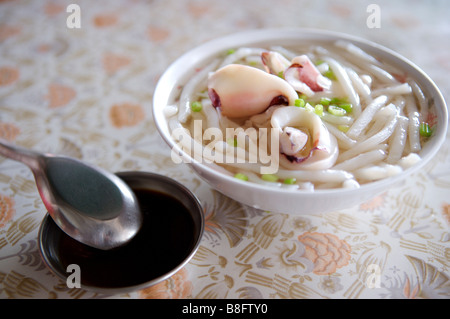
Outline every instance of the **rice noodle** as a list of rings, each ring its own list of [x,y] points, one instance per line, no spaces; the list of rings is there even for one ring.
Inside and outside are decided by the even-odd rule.
[[[351,81],[347,73],[343,67],[335,60],[330,58],[324,59],[329,65],[335,74],[344,91],[345,91],[349,99],[353,106],[353,111],[357,116],[361,113],[360,99],[352,85]]]
[[[234,63],[242,59],[250,56],[255,55],[259,56],[262,52],[266,51],[266,50],[259,48],[251,48],[243,47],[228,55],[221,63],[219,67],[222,67],[229,64]]]
[[[401,95],[413,93],[412,92],[411,86],[407,83],[403,83],[403,84],[396,85],[378,89],[371,92],[373,96],[386,95]]]
[[[358,155],[334,166],[334,169],[345,170],[347,171],[356,169],[372,164],[377,163],[381,161],[386,157],[386,153],[384,151],[377,149],[370,151]]]
[[[401,115],[398,119],[398,124],[394,132],[392,141],[390,143],[389,148],[389,152],[386,161],[387,163],[392,164],[397,163],[401,159],[403,152],[405,148],[407,136],[407,131],[409,119]]]
[[[406,100],[406,113],[409,119],[408,135],[409,139],[409,146],[412,152],[417,152],[421,150],[420,137],[420,114],[418,111],[417,104],[412,96],[408,96]]]
[[[361,142],[351,149],[344,152],[339,155],[338,161],[343,161],[348,159],[356,155],[374,148],[379,144],[387,140],[394,130],[398,120],[398,116],[397,110],[393,104],[390,104],[382,110],[385,113],[386,117],[391,119],[386,123],[383,129],[374,135]]]
[[[382,95],[373,100],[364,110],[362,113],[355,121],[346,134],[351,138],[357,138],[372,120],[372,119],[375,114],[388,100],[387,96]]]
[[[180,104],[178,115],[178,120],[182,123],[186,123],[191,113],[191,108],[192,96],[206,80],[208,73],[212,71],[216,68],[219,61],[215,59],[214,61],[199,71],[187,82],[182,91],[180,97],[180,101],[179,106]]]

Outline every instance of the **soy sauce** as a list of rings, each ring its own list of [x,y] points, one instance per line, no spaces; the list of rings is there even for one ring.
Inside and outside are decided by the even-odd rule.
[[[138,200],[143,216],[143,224],[141,229],[135,237],[126,245],[107,251],[101,250],[82,244],[61,232],[60,244],[58,253],[62,266],[66,269],[69,264],[77,264],[81,271],[81,283],[90,286],[105,287],[125,287],[140,284],[163,275],[179,265],[189,254],[195,244],[195,226],[192,216],[182,203],[172,196],[156,191],[144,189],[133,189]]]

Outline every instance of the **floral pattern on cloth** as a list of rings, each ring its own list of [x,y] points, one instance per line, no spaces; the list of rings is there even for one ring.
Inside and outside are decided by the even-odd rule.
[[[405,182],[358,206],[326,214],[310,215],[291,215],[263,211],[242,205],[213,190],[186,165],[173,163],[170,158],[170,150],[158,134],[151,112],[153,92],[158,79],[170,63],[185,52],[206,41],[229,33],[258,28],[295,27],[317,28],[344,32],[372,40],[399,52],[424,69],[440,88],[446,99],[450,99],[450,83],[448,79],[450,42],[441,40],[450,37],[447,2],[415,3],[412,7],[408,1],[377,1],[381,15],[380,28],[368,27],[368,3],[349,1],[276,1],[267,0],[255,1],[174,1],[72,1],[80,6],[81,28],[68,28],[67,23],[69,2],[57,0],[18,0],[0,2],[0,138],[34,149],[76,157],[113,171],[135,170],[157,172],[171,177],[185,185],[196,194],[203,204],[205,219],[205,232],[197,252],[189,263],[174,275],[157,285],[132,293],[108,296],[77,288],[70,288],[46,268],[39,255],[37,235],[45,210],[37,192],[32,173],[22,164],[0,157],[0,298],[353,298],[450,298],[450,203],[448,197],[450,186],[450,143],[446,142],[432,162]]]

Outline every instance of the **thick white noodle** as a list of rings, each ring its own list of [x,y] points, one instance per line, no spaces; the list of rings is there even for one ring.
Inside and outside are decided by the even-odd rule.
[[[393,104],[398,108],[400,115],[404,115],[404,111],[403,110],[406,103],[405,100],[406,99],[402,96],[398,96],[394,98],[393,97],[392,104]]]
[[[279,53],[285,56],[288,60],[292,60],[295,57],[299,55],[281,46],[273,46],[272,45],[271,50]]]
[[[324,123],[330,133],[335,136],[338,142],[340,147],[344,149],[348,149],[356,145],[356,140],[351,139],[347,134],[341,131],[335,126],[329,123],[325,122]]]
[[[401,158],[406,144],[407,136],[407,132],[409,119],[401,115],[398,120],[398,124],[392,136],[389,144],[389,148],[388,155],[385,161],[390,164],[394,164],[398,162]]]
[[[359,95],[361,96],[363,100],[368,101],[370,100],[371,89],[370,88],[353,69],[347,68],[346,69],[347,73]]]
[[[251,135],[247,134],[244,130],[240,130],[237,135],[236,139],[237,141],[237,145],[236,149],[238,150],[242,149],[246,149],[248,154],[247,160],[250,162],[257,162],[258,160],[258,143]],[[258,132],[255,130],[256,139],[258,139],[257,134],[258,136]],[[244,143],[244,145],[240,144]]]
[[[369,65],[368,68],[369,72],[372,72],[375,77],[382,82],[388,84],[398,84],[399,82],[389,73],[383,69],[375,65]]]
[[[222,67],[236,62],[244,58],[249,56],[254,55],[260,56],[262,52],[268,51],[261,48],[252,48],[244,47],[238,49],[234,52],[228,55],[222,62],[219,67]]]
[[[379,163],[381,161],[386,157],[386,153],[381,150],[377,149],[364,153],[360,154],[352,158],[338,164],[333,167],[333,169],[343,170],[348,171],[352,171],[359,168],[373,164]]]
[[[404,169],[407,169],[419,162],[421,159],[421,157],[416,153],[411,153],[403,157],[402,158],[399,162],[398,164]]]
[[[412,92],[411,86],[407,83],[403,83],[403,84],[396,85],[378,89],[372,91],[372,96],[374,97],[382,95],[400,95],[411,94]]]
[[[201,87],[205,87],[209,72],[211,72],[216,69],[219,62],[220,61],[216,59],[211,63],[200,70],[201,71],[196,72],[184,86],[180,95],[178,119],[181,123],[186,123],[191,113],[191,107],[192,97],[196,91],[200,90]]]
[[[220,124],[219,117],[217,113],[215,108],[212,106],[212,102],[208,99],[204,99],[203,101],[202,99],[202,108],[205,114],[208,129],[209,128],[220,128]]]
[[[339,125],[348,125],[352,124],[354,120],[352,117],[348,116],[337,116],[327,112],[324,112],[322,118],[323,121],[334,124]]]
[[[408,135],[410,150],[412,152],[418,152],[421,150],[420,137],[420,115],[418,111],[417,105],[413,96],[407,96],[406,101],[406,113],[409,119]]]
[[[169,122],[169,126],[172,132],[172,136],[177,143],[185,153],[193,159],[198,162],[215,163],[213,162],[230,163],[236,161],[236,156],[243,153],[245,158],[246,154],[245,149],[239,152],[234,148],[222,141],[214,141],[205,146],[194,138],[192,138],[190,131],[181,125],[181,124],[177,119],[173,118]]]
[[[383,106],[384,106],[388,99],[385,95],[378,97],[371,102],[364,110],[361,114],[355,121],[352,125],[347,132],[348,136],[353,139],[357,139],[372,120],[373,117],[378,110]]]
[[[261,179],[259,175],[252,172],[249,172],[245,175],[247,175],[249,181],[252,182],[263,185],[280,188],[282,185],[282,183],[278,182],[271,182]]]
[[[419,106],[420,117],[421,121],[427,121],[428,115],[429,110],[428,101],[424,94],[422,90],[416,82],[410,81],[410,85],[415,96],[418,102]]]
[[[227,163],[226,158],[230,158],[239,163],[244,163],[248,162],[249,154],[244,148],[231,146],[227,142],[221,141],[213,141],[207,145],[208,151],[211,155],[214,152],[217,156],[221,156],[222,159],[216,162]]]
[[[335,170],[331,169],[327,170],[313,170],[309,171],[305,170],[287,170],[281,169],[275,174],[279,177],[283,179],[291,178],[295,178],[300,181],[319,182],[336,182],[340,183],[353,178],[353,175],[345,171],[341,170]]]
[[[376,64],[379,65],[379,61],[377,60],[371,55],[352,43],[346,41],[340,40],[339,40],[335,42],[335,46],[339,48],[343,48],[344,49],[350,53],[355,57],[362,60],[367,63],[368,62],[372,64]]]
[[[374,148],[383,142],[388,139],[393,132],[398,121],[398,109],[392,104],[390,104],[384,108],[379,111],[385,112],[386,119],[388,119],[384,128],[374,135],[364,140],[359,143],[354,147],[340,154],[338,158],[338,162],[342,162],[351,158],[361,153],[365,152]]]
[[[384,165],[365,167],[366,168],[361,168],[355,171],[354,174],[357,179],[368,181],[373,181],[382,179],[387,178],[399,174],[404,170],[398,165],[394,165],[384,164]]]
[[[360,99],[353,87],[350,79],[346,71],[342,65],[335,60],[331,58],[325,58],[324,60],[328,63],[331,69],[335,75],[349,99],[349,102],[354,106],[352,111],[357,117],[361,111]]]

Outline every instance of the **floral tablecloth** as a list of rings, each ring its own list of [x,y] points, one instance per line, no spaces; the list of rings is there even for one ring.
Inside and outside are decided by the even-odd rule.
[[[195,175],[186,164],[176,165],[170,159],[170,151],[158,134],[151,113],[153,90],[158,79],[167,66],[184,52],[207,40],[241,30],[270,27],[303,27],[335,30],[367,38],[399,52],[423,68],[440,87],[447,101],[450,97],[450,24],[447,17],[450,7],[448,1],[376,1],[375,8],[370,1],[231,0],[225,1],[208,0],[182,1],[177,0],[61,1],[54,0],[31,1],[0,1],[0,137],[26,147],[73,156],[115,172],[133,170],[157,172],[171,177],[188,186],[203,203],[206,222],[205,233],[198,251],[189,264],[168,280],[145,290],[117,296],[106,296],[76,288],[70,288],[47,269],[39,257],[37,236],[40,223],[46,212],[38,194],[31,171],[25,165],[0,157],[0,298],[361,298],[450,298],[450,165],[449,142],[445,143],[433,162],[406,182],[359,206],[320,215],[292,215],[267,212],[246,207],[213,190]]]

